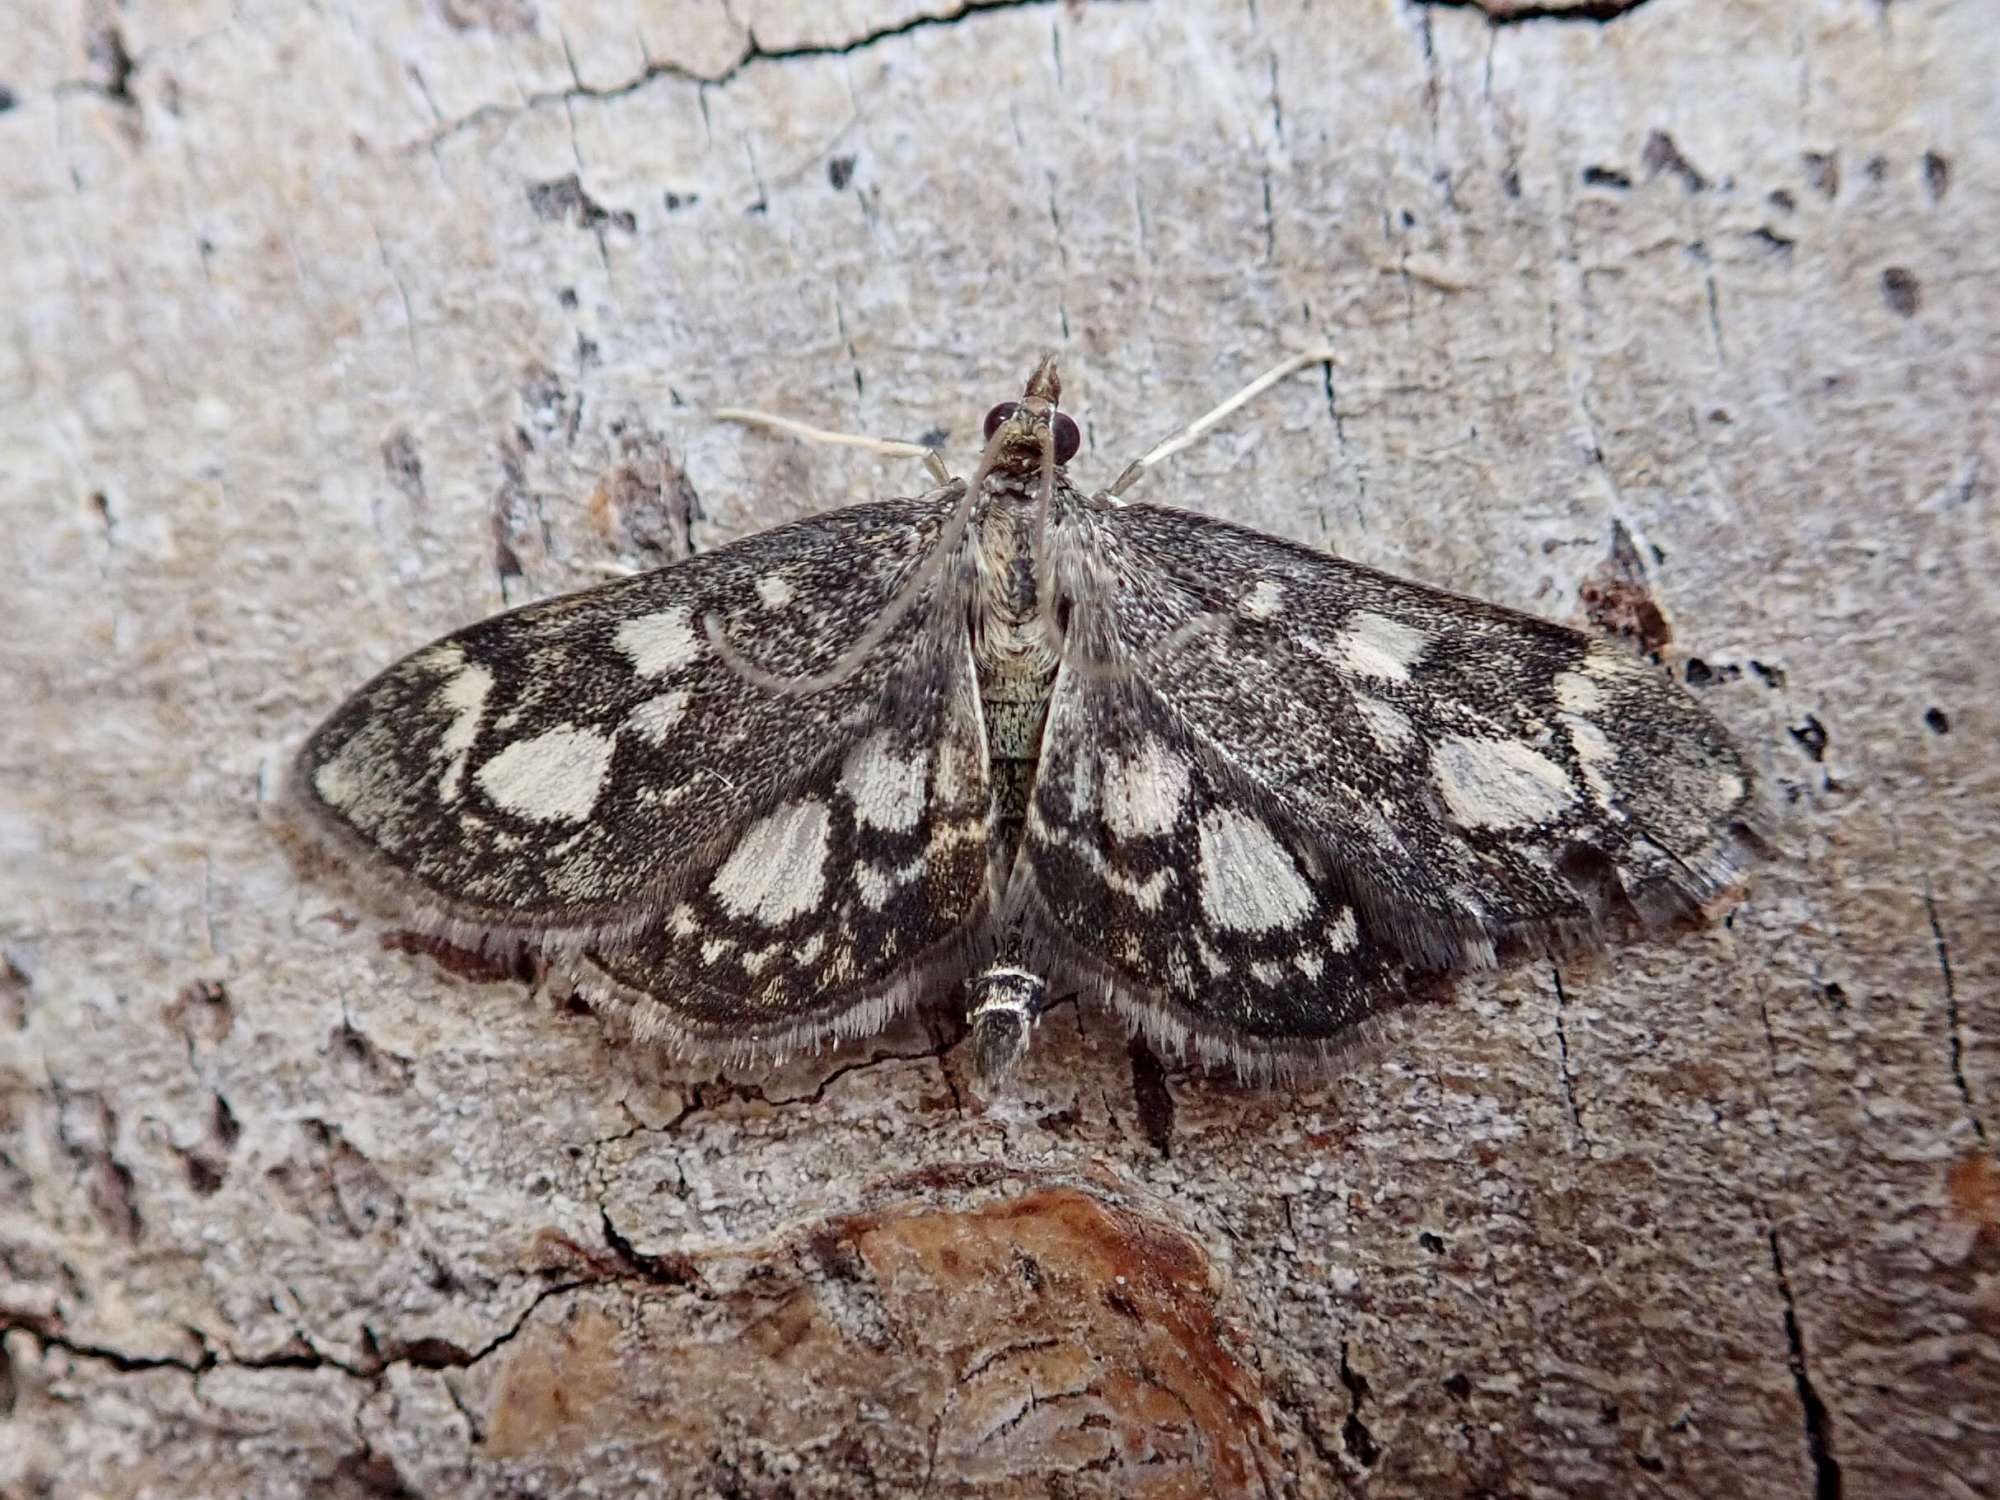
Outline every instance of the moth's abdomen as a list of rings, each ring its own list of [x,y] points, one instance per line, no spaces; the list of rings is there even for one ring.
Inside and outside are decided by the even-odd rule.
[[[987,736],[990,781],[997,839],[994,853],[1003,869],[1011,863],[1027,813],[1039,755],[1042,733],[1054,677],[1054,666],[1038,670],[1028,665],[1011,672],[992,667],[982,660],[979,665],[980,692]]]
[[[1031,1029],[1048,1004],[1049,988],[1045,978],[1029,969],[997,962],[971,982],[968,1016],[972,1031],[975,1071],[987,1085],[999,1082],[1016,1067],[1028,1048]]]

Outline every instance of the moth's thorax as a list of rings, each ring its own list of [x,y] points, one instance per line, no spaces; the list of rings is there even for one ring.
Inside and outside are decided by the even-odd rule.
[[[978,577],[974,626],[975,652],[983,679],[989,671],[1007,676],[1050,676],[1056,660],[1039,608],[1037,542],[1039,478],[1001,470],[988,477],[973,518],[976,540],[974,551]],[[1068,481],[1056,475],[1057,504],[1064,502]]]
[[[1009,864],[1026,811],[1039,752],[1042,728],[1058,661],[1038,601],[1036,545],[1039,477],[1001,469],[988,477],[974,515],[974,558],[978,575],[972,626],[974,654],[987,738],[994,806],[998,819],[996,856]],[[1058,501],[1069,485],[1057,474]]]

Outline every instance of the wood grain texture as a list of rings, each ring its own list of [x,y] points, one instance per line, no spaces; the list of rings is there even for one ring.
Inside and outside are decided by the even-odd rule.
[[[0,689],[0,1495],[586,1495],[1980,1495],[2000,1491],[2000,913],[1995,402],[2000,396],[2000,33],[1981,4],[1653,0],[1614,5],[686,3],[533,0],[24,0],[0,40],[0,547],[10,585]],[[862,496],[920,488],[912,468],[787,444],[701,415],[737,403],[971,451],[980,415],[1053,346],[1096,483],[1300,339],[1343,349],[1144,482],[1146,490],[1454,589],[1647,635],[1742,741],[1772,789],[1779,847],[1727,924],[1469,983],[1335,1080],[1250,1091],[1133,1053],[1108,1017],[1058,1009],[1006,1099],[976,1098],[952,1008],[767,1077],[707,1077],[631,1050],[498,967],[401,939],[322,872],[296,868],[268,821],[272,776],[307,729],[376,667],[480,614]]]

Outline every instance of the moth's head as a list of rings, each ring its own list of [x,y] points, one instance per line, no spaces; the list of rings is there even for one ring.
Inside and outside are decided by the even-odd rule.
[[[1003,402],[992,408],[985,418],[984,432],[987,442],[986,460],[992,470],[1038,475],[1043,465],[1045,451],[1052,448],[1053,465],[1059,468],[1072,459],[1080,446],[1080,432],[1075,422],[1058,408],[1061,387],[1054,356],[1044,356],[1031,375],[1020,400]]]

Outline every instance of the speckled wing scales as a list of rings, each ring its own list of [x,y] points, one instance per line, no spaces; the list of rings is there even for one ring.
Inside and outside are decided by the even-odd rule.
[[[770,674],[820,672],[864,632],[933,550],[961,490],[955,483],[916,499],[863,504],[769,531],[662,570],[525,607],[466,628],[389,667],[309,738],[293,772],[294,799],[316,831],[429,927],[462,942],[512,936],[540,943],[592,987],[634,1006],[644,1027],[697,1042],[736,1005],[731,1042],[833,1031],[846,1013],[877,1013],[911,971],[935,969],[987,912],[985,759],[956,572],[947,569],[859,668],[837,684],[807,695],[758,690],[716,652],[704,625],[713,613],[744,658]]]
[[[1172,1039],[1191,1034],[1245,1063],[1234,1041],[1319,1045],[1429,974],[1489,964],[1499,945],[1587,937],[1620,893],[1649,920],[1707,903],[1732,882],[1753,796],[1750,771],[1715,723],[1656,669],[1616,647],[1547,621],[1413,584],[1225,522],[1162,507],[1084,503],[1053,527],[1053,563],[1074,661],[1058,678],[1013,896],[1063,949],[1100,951],[1099,974],[1123,1005]],[[1066,884],[1095,876],[1089,897],[1063,893]]]

